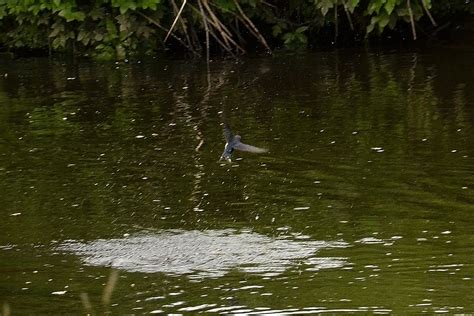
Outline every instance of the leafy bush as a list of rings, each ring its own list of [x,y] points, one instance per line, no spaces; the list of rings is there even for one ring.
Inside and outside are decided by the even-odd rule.
[[[341,33],[357,36],[380,35],[386,30],[406,25],[410,26],[413,38],[417,38],[415,24],[422,19],[437,26],[431,12],[445,16],[449,14],[474,14],[474,4],[469,0],[438,0],[435,7],[434,0],[255,0],[198,0],[178,2],[174,0],[100,0],[96,1],[76,0],[2,0],[0,4],[0,45],[5,50],[26,48],[48,50],[52,52],[71,52],[75,54],[90,55],[98,59],[109,60],[116,59],[121,60],[137,54],[150,54],[163,47],[180,45],[193,54],[200,55],[205,51],[207,56],[214,51],[222,51],[232,54],[242,54],[256,42],[266,49],[281,45],[294,49],[304,47],[329,33],[336,40]]]

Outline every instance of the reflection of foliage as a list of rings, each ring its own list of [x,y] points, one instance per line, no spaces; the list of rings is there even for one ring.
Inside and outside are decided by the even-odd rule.
[[[457,129],[467,130],[473,114],[465,107],[470,93],[460,78],[471,76],[471,71],[463,65],[465,59],[450,62],[445,71],[422,55],[363,55],[354,61],[336,53],[286,64],[278,57],[236,65],[232,63],[214,64],[211,96],[207,95],[207,76],[181,64],[170,65],[164,78],[155,69],[162,69],[159,64],[138,64],[119,67],[82,65],[76,69],[67,69],[78,78],[65,82],[65,70],[61,65],[48,66],[44,72],[34,64],[19,65],[18,78],[12,70],[7,80],[0,80],[0,128],[2,132],[0,167],[11,174],[9,180],[0,184],[4,204],[21,203],[21,208],[32,210],[39,199],[45,199],[48,207],[84,211],[84,221],[88,211],[108,213],[112,210],[120,220],[134,210],[144,218],[135,220],[147,225],[157,213],[179,217],[186,211],[191,218],[197,206],[206,210],[205,215],[212,221],[216,209],[223,209],[224,200],[231,196],[236,205],[226,204],[225,209],[232,209],[232,217],[243,221],[258,208],[246,207],[244,196],[263,205],[270,195],[276,207],[313,206],[344,209],[353,203],[380,203],[371,190],[377,190],[383,197],[387,190],[412,199],[430,183],[431,191],[422,195],[425,203],[436,200],[440,204],[453,202],[444,195],[443,178],[420,173],[425,162],[434,161],[433,171],[453,162],[464,166],[468,161],[450,153],[452,149],[470,148],[470,137],[461,138]],[[249,159],[264,160],[270,167],[257,171],[246,163],[230,170],[216,166],[222,143],[222,133],[216,113],[222,109],[221,101],[230,107],[233,128],[248,140],[270,146],[273,154]],[[18,193],[31,186],[30,181],[35,185],[35,193],[19,200]],[[376,154],[369,149],[374,146],[384,146],[386,154]],[[206,141],[198,153],[199,136]],[[218,78],[217,73],[226,73],[226,77]],[[447,76],[455,70],[458,77]],[[430,140],[420,146],[423,137]],[[286,73],[282,80],[276,73]],[[419,188],[413,185],[415,175]],[[300,80],[303,72],[308,80]],[[463,208],[465,203],[459,202],[457,207]],[[163,210],[170,205],[174,211]],[[379,180],[377,172],[385,174]]]
[[[176,228],[190,229],[239,228],[277,236],[281,228],[316,239],[343,239],[351,243],[377,231],[380,239],[407,235],[405,248],[392,248],[408,256],[420,249],[419,262],[414,273],[396,273],[390,269],[382,276],[384,281],[370,293],[395,291],[399,296],[406,292],[405,284],[416,274],[416,282],[434,288],[432,274],[425,273],[434,262],[425,259],[434,254],[446,264],[453,263],[448,254],[458,242],[468,263],[471,253],[465,251],[465,236],[472,236],[472,221],[466,221],[474,203],[471,189],[463,190],[460,186],[473,184],[472,154],[473,101],[471,51],[448,50],[445,55],[433,50],[428,54],[364,54],[344,56],[344,52],[297,56],[289,62],[286,56],[263,59],[249,59],[242,63],[212,63],[212,87],[218,86],[217,74],[226,73],[219,89],[206,98],[207,78],[199,64],[167,63],[166,68],[159,62],[116,66],[89,64],[66,66],[56,63],[26,61],[0,65],[0,74],[8,72],[8,78],[0,78],[0,191],[2,244],[17,244],[22,253],[13,251],[12,260],[2,260],[4,272],[24,263],[30,268],[11,274],[6,288],[22,288],[26,279],[44,285],[54,270],[55,279],[74,286],[74,292],[88,292],[96,314],[101,311],[100,295],[105,279],[83,276],[108,275],[102,270],[76,268],[73,275],[60,256],[45,255],[45,245],[51,245],[52,240],[114,238],[143,229]],[[222,102],[230,107],[234,129],[252,141],[269,145],[272,151],[269,156],[245,157],[238,167],[221,167],[216,163],[223,145],[218,113]],[[130,291],[129,283],[137,284],[134,290],[150,297],[150,291],[172,291],[182,281],[176,277],[152,287],[142,274],[129,274],[127,280],[119,281],[115,298]],[[310,305],[317,298],[327,299],[326,292],[305,281],[315,276],[314,271],[294,279]],[[373,262],[375,252],[384,257],[389,246],[379,244],[365,250],[357,247],[350,261],[362,267]],[[358,269],[326,274],[335,281],[334,296],[347,297],[347,281],[362,276]],[[450,244],[432,242],[413,245],[414,238],[425,229],[435,235],[454,226]],[[19,314],[31,312],[31,295],[9,295]],[[366,306],[368,295],[356,284],[351,299],[359,306]],[[288,284],[271,289],[278,298],[288,296]],[[206,142],[198,154],[195,149],[198,143],[196,127],[201,131]],[[64,310],[80,313],[81,306],[66,300]],[[225,291],[211,293],[213,302],[229,294]],[[119,305],[124,309],[137,306],[134,299]],[[222,285],[222,279],[209,280],[211,289]],[[239,281],[247,277],[234,272],[228,279]],[[384,146],[385,153],[373,153],[371,146]],[[425,299],[425,290],[417,297],[409,296],[409,301]],[[25,275],[21,271],[33,271],[42,268],[39,274]],[[350,257],[354,252],[340,251],[339,256]],[[35,293],[51,293],[40,286]],[[19,218],[7,215],[15,212],[23,212]],[[472,269],[458,272],[472,276]],[[308,210],[293,210],[302,206],[311,206]],[[390,296],[383,304],[394,304]],[[204,212],[193,211],[197,204]],[[381,305],[377,298],[371,305]],[[442,278],[439,289],[446,285]],[[368,256],[358,256],[367,250]],[[402,270],[409,266],[401,262]],[[77,260],[70,260],[75,268]]]
[[[71,51],[75,53],[90,54],[99,59],[124,59],[137,53],[151,53],[164,44],[164,40],[169,32],[173,40],[195,54],[200,54],[203,46],[213,49],[218,48],[231,54],[244,52],[247,43],[256,41],[268,49],[267,40],[277,45],[281,43],[290,48],[304,47],[310,42],[315,42],[324,34],[335,32],[335,40],[340,31],[355,34],[382,33],[386,28],[395,29],[402,20],[412,25],[413,36],[416,37],[415,22],[423,18],[435,25],[435,21],[430,13],[447,18],[461,12],[469,13],[474,7],[473,3],[467,4],[462,1],[442,1],[435,3],[430,0],[305,0],[293,1],[231,0],[183,2],[181,7],[176,1],[148,0],[133,1],[123,0],[110,0],[87,2],[67,0],[41,1],[37,0],[19,1],[9,0],[0,3],[0,42],[7,48],[27,48],[48,49],[52,51]]]

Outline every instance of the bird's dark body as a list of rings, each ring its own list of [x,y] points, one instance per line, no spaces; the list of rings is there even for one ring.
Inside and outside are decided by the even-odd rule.
[[[243,151],[251,152],[256,153],[263,153],[268,151],[265,149],[245,144],[241,142],[241,135],[233,135],[232,132],[227,124],[224,124],[224,135],[226,139],[226,142],[223,154],[221,156],[220,160],[224,160],[231,161],[232,154],[235,149]]]

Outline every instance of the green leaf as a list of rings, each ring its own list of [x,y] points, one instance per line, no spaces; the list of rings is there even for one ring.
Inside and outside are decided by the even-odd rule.
[[[126,58],[126,53],[125,48],[121,45],[117,45],[116,48],[116,55],[117,59],[122,60]]]
[[[58,14],[59,16],[64,17],[67,21],[69,17],[71,13],[71,12],[69,8],[65,8],[65,9],[60,10]]]
[[[124,0],[112,0],[112,4],[119,7],[119,10],[121,14],[125,14],[128,10],[134,10],[138,7],[137,6],[136,2],[132,1]]]
[[[296,33],[295,36],[301,44],[306,44],[307,42],[307,38],[304,34],[300,33]]]
[[[84,21],[86,16],[84,12],[82,12],[78,11],[74,13],[74,16],[75,20],[80,21]]]
[[[366,31],[366,33],[367,35],[372,32],[374,28],[377,23],[378,19],[377,17],[373,16],[371,19],[371,23],[367,26]]]
[[[221,11],[225,13],[230,12],[234,12],[236,11],[236,7],[234,2],[230,0],[215,0],[215,3],[218,8],[222,10]]]
[[[78,34],[76,39],[78,40],[76,41],[82,41],[83,37],[84,39],[85,33],[84,31],[80,31]]]
[[[276,37],[283,32],[282,31],[282,30],[280,26],[278,25],[274,25],[272,28],[272,34],[275,38]]]
[[[425,5],[427,8],[427,9],[431,9],[432,5],[431,0],[421,0]],[[472,1],[471,4],[473,4]]]
[[[104,38],[103,34],[97,33],[96,33],[94,37],[95,41],[99,42],[103,40]]]
[[[387,0],[384,6],[385,11],[390,15],[392,12],[396,4],[396,0]]]
[[[111,19],[107,19],[106,22],[106,26],[107,32],[113,35],[116,35],[117,31],[115,24]]]
[[[85,13],[79,11],[73,12],[71,7],[69,6],[68,6],[59,11],[58,15],[66,19],[67,22],[75,21],[83,21],[85,18]]]
[[[378,19],[379,32],[381,33],[386,26],[389,22],[390,20],[389,16],[385,14],[381,15],[380,15]]]
[[[137,6],[143,9],[150,9],[155,10],[157,9],[157,5],[161,3],[161,0],[143,0],[141,4],[141,5]]]
[[[285,44],[288,44],[293,41],[295,37],[293,33],[285,33],[282,38],[283,38]]]
[[[393,30],[395,27],[398,21],[398,18],[396,14],[392,14],[390,17],[389,25],[388,23],[389,28]]]
[[[356,8],[359,3],[360,0],[349,0],[346,4],[347,7],[350,13],[354,13],[355,8]]]
[[[64,48],[66,43],[66,38],[62,36],[58,36],[60,37],[57,37],[53,40],[52,45],[55,48]]]
[[[371,0],[367,10],[369,15],[373,14],[374,12],[378,14],[380,10],[385,2],[385,0]]]
[[[295,32],[297,33],[301,33],[305,32],[308,28],[308,26],[302,26],[298,28],[297,28]]]
[[[334,1],[335,0],[314,0],[314,2],[316,6],[316,8],[321,10],[322,15],[325,16],[329,10],[329,9],[333,8],[335,4]]]

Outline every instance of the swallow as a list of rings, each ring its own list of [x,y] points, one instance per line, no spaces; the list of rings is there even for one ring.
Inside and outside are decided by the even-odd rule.
[[[221,155],[220,160],[225,160],[231,163],[231,158],[232,154],[235,149],[237,150],[250,152],[255,153],[264,153],[268,151],[267,149],[257,147],[250,145],[245,144],[241,142],[241,135],[233,135],[232,131],[228,125],[224,123],[224,135],[226,142],[223,154]]]

